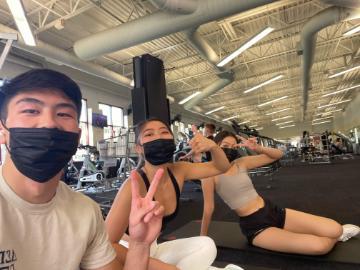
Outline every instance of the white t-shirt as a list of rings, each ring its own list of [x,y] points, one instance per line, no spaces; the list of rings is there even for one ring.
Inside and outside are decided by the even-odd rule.
[[[3,178],[0,168],[0,269],[7,270],[56,270],[95,269],[104,266],[113,261],[116,256],[115,252],[108,239],[100,209],[96,203],[82,194],[74,192],[62,182],[59,183],[56,194],[52,200],[45,204],[31,204],[19,197],[9,186]]]

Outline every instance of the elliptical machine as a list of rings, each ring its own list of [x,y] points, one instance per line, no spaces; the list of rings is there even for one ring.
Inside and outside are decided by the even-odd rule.
[[[87,184],[94,185],[101,183],[105,177],[105,175],[103,171],[97,169],[95,164],[91,161],[90,157],[91,153],[93,153],[97,152],[97,151],[96,147],[88,145],[81,145],[77,148],[81,149],[85,149],[86,153],[82,156],[84,157],[83,164],[79,172],[77,187],[75,188],[79,189],[83,187],[83,186]]]

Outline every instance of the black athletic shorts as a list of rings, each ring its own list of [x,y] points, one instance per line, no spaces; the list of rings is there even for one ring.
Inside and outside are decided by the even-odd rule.
[[[256,236],[264,230],[270,227],[284,228],[285,222],[285,218],[286,212],[284,208],[281,208],[273,204],[269,200],[265,200],[265,204],[264,207],[255,212],[250,215],[243,217],[239,217],[239,224],[243,234],[247,237],[249,245],[251,244]]]

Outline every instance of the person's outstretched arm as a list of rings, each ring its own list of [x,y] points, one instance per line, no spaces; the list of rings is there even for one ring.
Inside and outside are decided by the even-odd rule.
[[[221,174],[225,172],[230,168],[230,164],[223,150],[212,140],[205,138],[201,133],[197,132],[193,139],[189,143],[192,149],[190,153],[185,156],[196,155],[205,152],[211,152],[212,162],[200,163],[176,162],[182,167],[181,171],[183,174],[183,179],[187,180],[196,179],[202,179],[210,177]]]
[[[241,147],[246,147],[258,153],[258,155],[252,156],[248,156],[237,159],[236,161],[239,165],[244,166],[249,170],[249,169],[253,169],[259,167],[261,167],[274,162],[282,157],[284,153],[281,150],[273,148],[268,147],[264,147],[258,144],[257,143],[257,138],[254,137],[247,139],[244,138],[239,136],[240,140],[241,138],[241,143],[240,143],[236,146]]]
[[[209,227],[214,209],[214,185],[215,185],[214,181],[214,177],[209,177],[211,178],[203,179],[202,178],[201,183],[203,195],[204,204],[203,207],[203,214],[202,218],[200,235],[203,236],[207,236]]]

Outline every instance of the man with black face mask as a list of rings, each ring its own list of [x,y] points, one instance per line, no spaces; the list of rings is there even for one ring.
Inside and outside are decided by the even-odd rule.
[[[108,239],[100,209],[93,201],[81,194],[71,191],[60,179],[64,167],[76,151],[81,131],[78,123],[81,110],[81,93],[77,84],[63,73],[45,69],[27,71],[2,85],[0,93],[1,122],[0,127],[0,143],[5,145],[8,152],[0,172],[0,269],[25,269],[29,270],[50,269],[88,269],[109,270],[122,268]],[[140,196],[136,178],[132,178],[132,207],[130,213],[130,246],[124,269],[146,269],[148,260],[150,243],[157,237],[158,232],[148,228],[161,224],[163,208],[152,199],[162,174],[161,170],[152,180],[153,185],[144,199]]]

